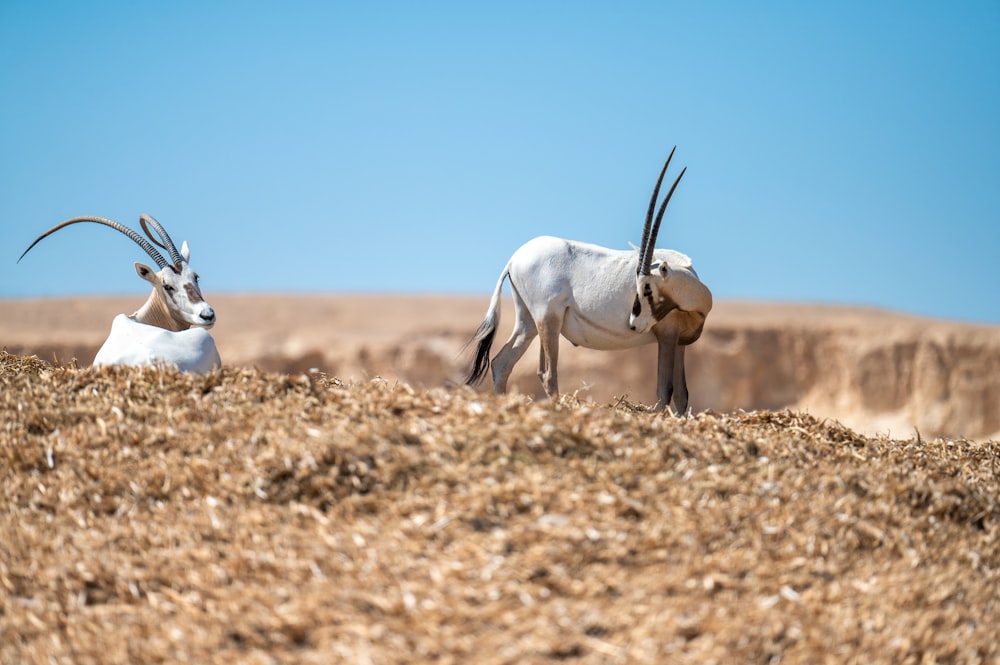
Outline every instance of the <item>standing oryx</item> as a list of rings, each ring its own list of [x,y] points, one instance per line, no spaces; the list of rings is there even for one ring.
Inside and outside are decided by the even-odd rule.
[[[514,252],[499,278],[483,323],[472,341],[479,344],[467,384],[479,382],[491,364],[488,356],[499,324],[502,284],[509,276],[515,309],[514,329],[508,341],[492,361],[493,388],[497,394],[505,393],[510,373],[536,334],[540,337],[541,351],[539,376],[548,397],[558,395],[557,368],[559,334],[579,346],[602,350],[623,349],[656,342],[658,346],[657,408],[665,409],[672,399],[677,413],[687,412],[688,396],[684,366],[684,348],[698,339],[712,305],[711,291],[700,281],[688,257],[673,250],[654,249],[658,230],[669,200],[686,169],[678,175],[653,220],[660,187],[672,157],[673,149],[660,173],[650,202],[638,256],[635,251],[620,251],[584,243],[544,236],[530,240]]]
[[[129,317],[121,313],[114,319],[109,336],[96,355],[94,365],[133,365],[170,364],[183,371],[206,372],[221,366],[221,361],[213,339],[207,331],[217,322],[215,312],[202,297],[197,275],[188,264],[190,253],[186,240],[179,251],[163,227],[150,215],[140,215],[140,223],[149,241],[133,230],[115,221],[100,217],[80,217],[67,220],[51,228],[36,239],[20,257],[18,262],[42,239],[69,225],[82,222],[100,223],[121,232],[137,243],[158,264],[159,272],[141,263],[134,263],[137,274],[152,285],[153,289],[144,305]],[[163,257],[153,244],[168,251],[170,263]],[[159,241],[150,232],[149,225],[156,231]]]

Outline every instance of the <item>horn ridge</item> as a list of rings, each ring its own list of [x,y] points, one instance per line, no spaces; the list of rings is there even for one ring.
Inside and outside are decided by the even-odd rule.
[[[639,259],[637,273],[641,275],[649,275],[650,271],[650,261],[652,253],[649,247],[651,244],[649,241],[654,212],[656,208],[656,203],[664,176],[668,168],[676,149],[676,144],[669,154],[661,170],[652,194],[646,216],[639,253]]]
[[[137,243],[157,264],[160,269],[164,268],[167,264],[166,260],[146,239],[133,230],[113,220],[101,217],[88,217],[84,216],[66,220],[54,226],[39,236],[19,257],[18,262],[36,245],[43,239],[59,230],[75,223],[90,222],[101,224],[119,231]]]
[[[140,223],[143,230],[152,242],[162,248],[167,250],[170,255],[171,259],[175,265],[181,262],[182,258],[170,236],[159,222],[149,214],[144,213],[140,215]],[[160,237],[160,241],[154,238],[147,225],[148,222]]]

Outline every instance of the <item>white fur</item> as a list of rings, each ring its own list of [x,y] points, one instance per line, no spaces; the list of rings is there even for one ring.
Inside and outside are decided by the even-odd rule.
[[[195,327],[176,332],[138,322],[124,314],[119,314],[113,321],[110,334],[95,357],[94,366],[111,365],[126,365],[137,366],[162,364],[172,366],[182,371],[201,373],[208,372],[221,366],[221,360],[212,336],[203,328]]]
[[[636,277],[638,253],[634,250],[615,250],[580,242],[545,236],[532,239],[515,251],[500,276],[482,326],[473,341],[479,343],[479,355],[487,353],[498,325],[503,282],[509,277],[515,309],[514,329],[507,342],[491,363],[494,392],[505,393],[510,373],[536,335],[541,338],[540,378],[549,397],[558,394],[557,374],[558,338],[561,334],[575,345],[601,350],[624,349],[656,342],[659,346],[658,395],[660,408],[665,408],[672,398],[678,411],[686,411],[688,398],[683,360],[683,348],[698,338],[712,303],[711,293],[697,276],[687,255],[671,250],[658,249],[653,252],[651,276]],[[655,303],[666,297],[677,306],[659,321],[652,317],[645,298],[639,318],[632,313],[637,294],[648,282]],[[479,380],[475,368],[468,382]]]

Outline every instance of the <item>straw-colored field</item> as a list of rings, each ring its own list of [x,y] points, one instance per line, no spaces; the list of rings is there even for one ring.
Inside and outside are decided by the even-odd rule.
[[[792,408],[822,418],[832,418],[862,433],[951,438],[1000,439],[1000,327],[921,318],[864,308],[717,301],[700,340],[687,351],[692,409],[725,411]],[[315,368],[347,382],[379,377],[431,389],[462,381],[472,357],[462,350],[481,322],[489,297],[414,295],[208,295],[220,319],[213,331],[224,365],[295,373]],[[133,313],[144,297],[0,300],[0,348],[14,354],[90,364],[116,313]],[[614,353],[574,347],[563,339],[558,359],[561,391],[603,404],[624,396],[640,404],[655,401],[656,350],[652,345]],[[511,385],[525,395],[539,395],[537,341],[516,368]],[[507,302],[494,352],[498,351],[513,322],[512,306]]]
[[[345,383],[319,373],[282,374],[233,367],[202,377],[148,369],[54,369],[34,360],[3,354],[0,363],[0,474],[0,663],[886,663],[988,663],[1000,659],[1000,443],[863,437],[838,424],[787,411],[700,413],[684,420],[647,413],[626,401],[535,403],[529,397],[489,398],[465,389],[415,389],[402,382],[373,380]]]

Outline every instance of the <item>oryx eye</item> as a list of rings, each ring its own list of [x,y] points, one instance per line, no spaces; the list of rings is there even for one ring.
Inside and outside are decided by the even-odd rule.
[[[163,287],[165,292],[170,293],[174,292],[174,288],[173,286],[168,284],[164,284]]]
[[[644,287],[644,296],[648,297],[651,296],[652,292],[651,286],[649,284],[645,284]]]

